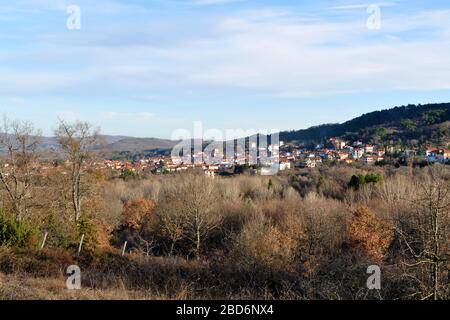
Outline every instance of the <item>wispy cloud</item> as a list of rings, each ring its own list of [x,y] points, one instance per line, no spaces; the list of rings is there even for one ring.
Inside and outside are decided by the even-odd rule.
[[[208,5],[212,5],[227,4],[233,3],[247,1],[245,0],[193,0],[192,4],[202,6]]]
[[[245,12],[219,18],[209,25],[209,30],[192,37],[183,37],[176,41],[162,45],[143,42],[140,38],[134,39],[126,46],[110,45],[106,42],[98,46],[96,37],[85,34],[80,43],[47,44],[49,52],[33,52],[33,59],[41,62],[43,66],[51,66],[54,61],[71,61],[74,56],[81,68],[40,70],[12,69],[3,69],[0,81],[0,92],[11,95],[44,93],[63,94],[80,92],[99,95],[116,94],[131,96],[166,96],[173,92],[182,97],[191,94],[212,93],[227,90],[244,90],[280,96],[287,95],[306,96],[350,92],[397,89],[445,89],[450,87],[450,63],[447,56],[449,51],[450,10],[444,10],[423,12],[408,16],[391,16],[383,19],[383,29],[374,32],[365,28],[365,16],[347,21],[303,21],[293,12],[266,9],[260,11]],[[424,30],[428,36],[420,36],[420,30]],[[32,59],[22,53],[21,59]],[[16,57],[8,57],[9,61],[15,61]],[[144,31],[142,37],[147,38]]]
[[[77,102],[85,111],[77,116],[88,118],[89,108],[93,110],[91,115],[101,119],[114,128],[124,122],[133,128],[144,121],[152,127],[165,122],[159,116],[159,112],[184,115],[184,106],[194,110],[201,101],[213,111],[215,101],[225,105],[255,105],[254,99],[279,101],[308,97],[322,99],[335,94],[365,94],[369,92],[396,91],[450,90],[450,9],[434,8],[412,8],[402,9],[405,2],[378,2],[383,8],[381,30],[370,30],[365,26],[368,15],[365,9],[370,4],[340,1],[341,5],[329,8],[329,1],[317,1],[307,7],[295,6],[283,1],[278,5],[269,6],[243,0],[239,5],[213,6],[226,3],[231,0],[193,0],[153,1],[151,6],[139,1],[100,0],[96,3],[80,0],[83,21],[81,30],[72,32],[67,30],[65,24],[66,12],[50,0],[41,0],[36,6],[32,0],[24,0],[0,9],[0,16],[13,16],[21,21],[16,23],[8,22],[0,30],[0,96],[2,103],[0,110],[18,104],[4,97],[21,97],[25,106],[40,101],[39,107],[49,105],[62,110],[77,110]]]
[[[395,2],[375,2],[373,3],[354,4],[346,5],[334,6],[327,8],[330,10],[346,10],[361,9],[365,9],[371,6],[375,5],[381,7],[391,7],[396,6],[399,4]]]

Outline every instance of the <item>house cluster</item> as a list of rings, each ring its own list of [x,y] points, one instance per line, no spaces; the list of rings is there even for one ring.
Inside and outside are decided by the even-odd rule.
[[[365,164],[373,164],[384,159],[385,151],[377,145],[365,144],[359,141],[351,143],[339,138],[330,138],[327,145],[318,145],[312,149],[286,147],[282,141],[277,145],[258,146],[255,142],[250,142],[246,151],[244,146],[237,145],[231,157],[225,157],[222,150],[218,148],[213,150],[206,151],[195,151],[190,156],[174,160],[169,156],[148,158],[137,161],[133,163],[125,161],[106,161],[107,166],[119,171],[130,170],[137,172],[149,170],[155,173],[169,173],[182,172],[191,169],[203,170],[206,176],[213,177],[220,174],[232,174],[235,166],[250,164],[259,164],[264,161],[264,167],[275,168],[281,171],[288,170],[296,167],[313,168],[327,161],[333,161],[346,163],[361,162]],[[211,157],[217,161],[211,161]]]
[[[297,168],[313,168],[325,162],[333,161],[350,164],[354,163],[373,164],[385,160],[385,149],[375,144],[365,144],[360,141],[351,143],[339,138],[330,138],[327,145],[318,145],[311,149],[284,146],[282,141],[279,146],[268,145],[266,148],[249,145],[251,152],[246,151],[237,147],[233,156],[229,158],[223,156],[222,150],[215,149],[208,155],[204,152],[195,152],[185,161],[175,161],[169,156],[156,156],[134,161],[108,160],[94,164],[99,169],[109,169],[113,171],[115,176],[119,176],[127,170],[140,174],[148,171],[157,174],[182,172],[189,170],[201,170],[209,177],[214,177],[218,175],[233,174],[235,166],[260,163],[262,155],[271,155],[263,160],[266,167],[274,166],[281,171]],[[446,163],[450,161],[450,150],[428,148],[425,152],[426,160],[430,163]],[[417,151],[404,151],[405,155],[417,155]],[[210,156],[222,160],[212,162]]]
[[[191,150],[193,152],[187,156],[182,156],[175,160],[170,156],[159,156],[147,157],[136,161],[120,160],[107,160],[99,162],[94,165],[96,169],[108,169],[112,171],[114,176],[119,176],[127,171],[133,172],[139,174],[146,172],[150,172],[158,174],[182,172],[190,169],[202,170],[208,177],[214,177],[219,174],[226,175],[234,173],[235,166],[242,166],[248,164],[257,164],[263,162],[265,166],[269,167],[278,165],[280,146],[270,144],[266,146],[260,146],[250,143],[249,148],[243,146],[237,145],[229,157],[225,156],[222,149],[218,148],[206,151],[199,151]],[[287,159],[282,159],[280,166],[281,170],[285,170],[291,168],[291,164]]]
[[[291,145],[286,145],[282,142],[278,145],[259,146],[252,142],[248,145],[248,150],[237,145],[234,151],[234,155],[227,157],[223,156],[223,150],[215,149],[208,154],[204,151],[197,151],[188,157],[174,161],[171,156],[154,156],[135,161],[121,160],[105,160],[94,164],[95,169],[106,169],[112,171],[113,175],[118,177],[127,171],[139,174],[147,172],[159,174],[181,172],[194,169],[203,171],[208,177],[214,177],[218,175],[228,175],[234,174],[236,166],[259,164],[264,161],[263,171],[265,167],[271,167],[283,171],[295,168],[313,168],[330,161],[350,164],[354,163],[373,164],[385,160],[385,149],[375,144],[366,144],[360,141],[350,143],[340,138],[330,138],[326,144],[317,145],[313,148],[302,148]],[[429,163],[446,163],[450,161],[450,150],[444,149],[429,148],[424,151],[426,159]],[[407,155],[417,155],[417,151],[410,150],[403,152]],[[256,169],[250,168],[250,172],[256,173]],[[217,161],[211,161],[212,156]]]
[[[165,170],[166,166],[171,164],[171,158],[162,156],[160,157],[153,157],[149,158],[141,159],[137,161],[121,160],[107,160],[103,162],[95,164],[97,169],[109,169],[117,175],[119,175],[127,171],[138,173],[143,173],[147,171],[161,171],[161,173]]]
[[[170,156],[159,156],[142,159],[134,162],[127,161],[111,160],[98,164],[98,168],[108,168],[114,171],[119,175],[127,170],[138,173],[149,171],[159,174],[181,172],[192,169],[202,170],[207,176],[212,177],[221,174],[232,174],[235,166],[261,163],[264,156],[264,167],[273,167],[281,171],[287,170],[298,167],[303,168],[313,168],[327,161],[333,161],[346,163],[361,162],[365,164],[372,164],[384,160],[385,151],[377,145],[367,144],[358,141],[351,144],[339,138],[330,138],[327,145],[318,145],[311,150],[303,148],[289,147],[282,142],[278,145],[259,146],[254,142],[250,142],[248,151],[238,145],[234,150],[234,155],[228,158],[223,156],[223,150],[218,149],[210,150],[208,155],[205,151],[196,151],[186,158],[181,158],[174,161]],[[211,161],[211,157],[219,159],[221,161]]]
[[[96,169],[107,169],[111,170],[114,176],[120,176],[127,171],[139,174],[149,172],[157,174],[172,173],[177,173],[194,169],[203,170],[206,175],[213,177],[219,172],[233,167],[233,163],[224,161],[223,163],[215,165],[208,165],[198,161],[195,163],[173,163],[171,156],[161,156],[157,157],[151,157],[132,162],[127,160],[107,160],[103,162],[95,163],[94,165]]]
[[[232,152],[226,152],[221,148],[210,149],[202,151],[194,151],[190,156],[178,159],[168,166],[169,172],[194,168],[203,170],[206,175],[213,178],[217,175],[228,175],[233,174],[235,166],[264,164],[264,167],[277,167],[279,164],[280,147],[283,143],[277,144],[259,145],[255,142],[249,142],[248,145],[237,143],[233,148]],[[284,169],[290,167],[290,162],[280,163],[280,166]],[[262,172],[266,169],[262,168]]]
[[[385,151],[377,145],[365,144],[359,141],[350,144],[346,141],[339,138],[331,138],[328,145],[318,145],[312,150],[301,148],[288,151],[281,151],[282,157],[280,158],[285,160],[295,164],[300,167],[314,168],[326,161],[333,161],[346,163],[361,162],[367,164],[372,164],[384,160]]]
[[[259,169],[263,175],[265,170],[283,171],[295,168],[313,168],[330,161],[350,164],[354,163],[373,164],[384,160],[385,156],[385,149],[376,144],[365,144],[360,141],[351,143],[339,138],[330,138],[327,144],[316,146],[312,148],[303,148],[291,145],[285,145],[280,141],[280,145],[270,145],[262,147],[250,143],[247,151],[237,146],[233,155],[227,158],[223,156],[223,150],[215,149],[208,155],[204,151],[196,152],[184,159],[173,160],[171,156],[156,156],[140,159],[136,161],[122,160],[105,160],[94,163],[93,168],[101,170],[107,170],[111,172],[112,176],[119,177],[127,171],[138,174],[149,172],[156,174],[177,173],[189,170],[203,171],[206,176],[213,177],[220,175],[232,175],[236,173],[236,167],[247,165],[247,170],[251,173],[257,173]],[[441,148],[428,148],[424,150],[401,150],[400,155],[407,157],[415,156],[429,163],[450,163],[450,150]],[[55,163],[42,163],[38,170],[42,174],[46,174],[55,169],[66,175],[71,162],[67,161],[62,165]],[[2,163],[5,178],[9,174],[9,163]],[[391,147],[386,149],[391,154],[398,151]],[[211,161],[210,157],[214,157],[217,161]],[[251,167],[255,164],[259,166]]]
[[[438,149],[430,148],[425,151],[427,160],[430,163],[446,163],[450,161],[450,150],[446,149]]]

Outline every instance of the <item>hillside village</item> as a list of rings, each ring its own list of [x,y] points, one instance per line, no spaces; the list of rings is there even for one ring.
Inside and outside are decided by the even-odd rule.
[[[36,315],[92,314],[81,306],[86,302],[108,320],[137,316],[139,310],[149,319],[159,314],[168,319],[289,319],[289,314],[318,316],[331,311],[335,315],[364,317],[348,304],[360,304],[375,315],[408,318],[407,312],[429,316],[450,302],[450,0],[431,1],[291,0],[102,0],[98,1],[30,0],[4,1],[0,5],[0,274],[0,314],[18,317],[25,310]],[[398,310],[380,312],[384,303]],[[68,306],[61,314],[52,305]]]
[[[397,150],[392,147],[386,147],[375,144],[366,144],[360,141],[351,143],[340,138],[334,137],[329,139],[327,145],[318,145],[314,148],[305,148],[290,144],[286,144],[281,141],[279,146],[268,145],[268,151],[273,160],[272,165],[279,161],[279,171],[292,170],[306,168],[313,168],[323,165],[338,163],[349,165],[359,164],[364,165],[383,165],[387,159],[413,159],[417,162],[429,164],[438,163],[445,164],[450,162],[450,150],[442,148],[427,148],[423,150]],[[108,170],[112,176],[117,178],[145,174],[166,174],[184,172],[190,170],[202,170],[206,176],[214,177],[219,175],[226,176],[237,174],[248,170],[250,174],[257,174],[261,169],[261,165],[249,165],[249,163],[259,163],[259,155],[257,161],[251,158],[248,151],[238,150],[232,159],[225,158],[220,163],[208,164],[206,160],[207,155],[203,152],[193,153],[191,163],[174,162],[170,156],[164,155],[157,155],[135,160],[107,160],[94,162],[90,167],[99,170]],[[52,166],[44,166],[40,169],[44,171]],[[263,152],[263,147],[258,151]],[[62,165],[61,170],[66,167]]]
[[[123,279],[127,290],[153,289],[169,297],[184,290],[187,282],[194,287],[187,297],[198,297],[198,292],[208,287],[205,297],[239,296],[243,292],[251,292],[250,297],[263,297],[267,291],[276,298],[282,292],[290,292],[288,297],[317,299],[322,289],[308,284],[316,281],[326,283],[325,289],[332,293],[341,290],[343,276],[355,283],[366,284],[364,268],[368,265],[381,265],[394,271],[386,280],[385,297],[406,297],[417,292],[427,299],[432,289],[436,298],[448,297],[448,275],[441,271],[437,289],[427,266],[406,270],[430,289],[422,294],[422,286],[403,281],[399,289],[398,280],[404,273],[403,262],[416,266],[419,261],[408,253],[408,244],[397,243],[398,235],[408,241],[417,241],[419,232],[425,235],[420,244],[430,253],[429,259],[444,259],[448,253],[448,203],[450,172],[450,155],[447,132],[437,140],[376,139],[359,135],[332,135],[312,141],[256,137],[215,144],[196,149],[194,141],[182,141],[183,148],[177,153],[178,147],[153,154],[143,154],[133,148],[124,160],[108,156],[103,150],[98,131],[86,122],[65,123],[61,121],[55,135],[59,148],[50,151],[38,149],[38,137],[26,122],[13,122],[16,129],[12,135],[4,134],[2,139],[4,154],[0,168],[0,205],[0,261],[23,262],[23,269],[14,266],[16,276],[33,278],[40,275],[42,254],[55,255],[53,279],[61,279],[61,270],[74,261],[82,263],[83,270],[89,270],[86,279],[96,279],[85,288],[98,288],[101,283],[122,293],[125,287],[116,288],[117,279]],[[10,273],[10,262],[0,266],[0,299],[5,289],[1,278]],[[304,279],[294,291],[286,291],[286,279]],[[350,298],[361,289],[350,287],[338,292],[339,296]],[[435,234],[436,213],[443,226]],[[174,283],[174,288],[167,291],[167,278]],[[148,275],[146,285],[141,287],[142,274]],[[438,246],[444,249],[436,254],[431,251]],[[198,283],[198,279],[209,275],[205,283]],[[105,270],[114,277],[104,279]],[[440,269],[450,270],[447,262]],[[255,284],[247,279],[260,279]],[[218,279],[217,286],[209,285]],[[149,144],[141,143],[149,151]]]
[[[84,164],[84,169],[101,170],[113,178],[126,178],[132,176],[151,174],[167,174],[195,170],[211,177],[236,175],[245,172],[251,174],[264,174],[267,167],[280,171],[306,169],[335,164],[365,166],[390,164],[398,166],[412,163],[421,166],[437,163],[445,164],[449,162],[450,104],[410,105],[369,113],[341,124],[322,125],[298,131],[280,132],[279,144],[260,145],[249,138],[236,140],[231,156],[223,150],[215,149],[211,152],[191,150],[190,157],[173,161],[170,155],[172,149],[178,142],[169,140],[105,136],[100,137],[106,144],[101,148],[94,147],[98,152],[95,160]],[[67,174],[70,162],[63,163],[56,138],[45,138],[37,145],[40,152],[45,155],[38,169],[44,173],[55,168],[62,173]],[[3,165],[9,167],[7,160]],[[212,156],[215,161],[209,161]]]

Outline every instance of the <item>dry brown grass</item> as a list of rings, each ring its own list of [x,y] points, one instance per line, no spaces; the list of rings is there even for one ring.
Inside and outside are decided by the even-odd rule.
[[[402,263],[407,258],[404,244],[390,232],[384,232],[383,226],[401,227],[415,239],[414,229],[405,229],[412,222],[411,201],[420,197],[422,185],[431,178],[427,170],[416,169],[385,171],[385,182],[354,190],[347,186],[352,173],[364,173],[366,169],[353,169],[349,167],[332,167],[302,172],[302,176],[294,181],[289,176],[269,177],[247,176],[210,179],[203,176],[192,177],[187,174],[163,176],[151,176],[147,179],[126,181],[118,180],[103,181],[93,184],[86,206],[90,219],[96,226],[98,239],[102,245],[77,257],[74,245],[62,248],[51,240],[45,250],[27,249],[0,249],[0,298],[9,299],[298,299],[405,298],[405,292],[415,292],[414,284],[402,277],[407,267]],[[63,191],[56,192],[58,180],[54,177],[42,183],[41,192],[47,187],[56,189],[41,205],[30,209],[32,221],[45,230],[42,219],[50,211],[60,215],[55,223],[62,233],[74,226],[66,222],[66,197],[58,197]],[[365,291],[366,267],[375,261],[387,272],[382,292],[375,296]],[[118,226],[130,220],[139,230],[139,245],[133,254],[120,255],[124,241],[132,242]],[[200,250],[193,251],[193,229],[185,229],[195,218],[215,218],[213,227],[202,233]],[[71,292],[65,288],[65,267],[76,263],[82,268],[83,290]],[[367,218],[357,219],[351,214],[361,206],[369,206],[371,213]],[[449,181],[449,167],[443,167],[436,173],[444,183]],[[151,227],[140,227],[147,214],[153,211],[155,205]],[[119,233],[114,248],[109,242],[112,229]],[[443,277],[449,273],[448,262],[443,267]],[[188,215],[187,208],[194,208],[191,212],[204,214]],[[194,190],[192,181],[197,181],[198,187]],[[420,221],[415,221],[416,229],[420,227]],[[146,245],[146,250],[141,250],[141,244]],[[203,199],[204,194],[214,195]]]
[[[66,286],[64,277],[54,278],[35,278],[24,275],[20,276],[16,275],[6,275],[0,273],[0,300],[180,300],[187,299],[189,295],[187,290],[180,290],[175,296],[169,296],[159,292],[153,292],[149,290],[129,290],[124,287],[102,289],[82,288],[79,290],[69,290]]]

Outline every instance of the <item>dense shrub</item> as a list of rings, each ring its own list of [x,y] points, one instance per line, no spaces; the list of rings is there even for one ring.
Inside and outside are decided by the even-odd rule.
[[[14,216],[4,212],[0,210],[0,246],[13,247],[20,247],[24,248],[29,247],[36,245],[38,236],[37,228],[29,223],[25,220],[17,220]]]
[[[382,262],[393,238],[393,226],[377,217],[367,208],[361,207],[355,211],[351,220],[349,221],[347,229],[350,239],[350,245],[359,250],[363,254],[378,262]]]
[[[348,185],[353,188],[356,189],[358,189],[365,184],[365,176],[360,174],[361,175],[353,175],[350,180]]]
[[[348,186],[354,188],[354,189],[358,189],[366,184],[375,184],[379,183],[383,181],[383,178],[381,174],[377,173],[369,173],[365,175],[361,174],[352,176],[349,183],[348,182]]]
[[[269,270],[295,270],[298,266],[296,263],[298,256],[301,252],[301,245],[305,238],[305,234],[299,213],[294,211],[288,212],[274,212],[269,209],[269,212],[255,212],[248,220],[241,231],[237,234],[234,247],[231,257],[235,262],[245,268],[250,269],[257,265],[266,267]]]
[[[83,250],[91,250],[95,249],[98,244],[97,233],[97,228],[96,224],[85,215],[82,215],[80,219],[76,222],[76,226],[77,236],[75,241],[73,245],[77,246],[82,236],[84,235],[83,242]]]
[[[123,206],[122,216],[120,225],[115,228],[113,232],[112,244],[116,246],[122,246],[127,240],[127,248],[131,250],[146,250],[149,254],[147,246],[156,235],[159,225],[157,217],[155,215],[155,205],[153,201],[144,199],[134,199],[126,202]]]
[[[144,199],[138,199],[129,201],[124,204],[122,220],[122,224],[134,229],[143,229],[144,225],[149,223],[154,213],[155,205],[153,201]]]
[[[29,251],[35,258],[27,260],[25,253],[7,258],[17,248],[0,248],[0,269],[10,272],[32,272],[41,275],[36,269],[47,256],[63,252],[77,260],[84,269],[83,286],[100,290],[114,288],[121,292],[128,290],[152,292],[158,297],[209,298],[366,299],[401,299],[430,296],[433,288],[431,271],[433,264],[439,268],[438,298],[450,297],[448,281],[450,266],[448,259],[450,223],[448,202],[450,174],[447,166],[431,166],[424,168],[387,166],[383,168],[338,165],[298,170],[270,177],[244,175],[211,179],[201,174],[184,173],[143,177],[126,181],[112,177],[106,181],[92,179],[92,191],[84,197],[85,215],[75,224],[72,214],[68,185],[63,176],[48,176],[38,187],[40,201],[32,204],[27,220],[16,221],[7,215],[0,216],[0,242],[5,247],[29,247],[37,244],[30,225],[39,227],[41,233],[48,232],[47,244],[44,250]],[[378,264],[384,270],[382,291],[366,290],[367,266]],[[86,236],[81,256],[75,256],[73,251],[62,248],[78,246],[82,233]],[[430,231],[435,221],[439,221],[438,238]],[[52,262],[51,275],[56,274],[60,265]],[[120,250],[126,240],[128,244],[126,255],[122,256]],[[433,256],[437,241],[439,258],[435,263]],[[108,243],[102,248],[97,242]],[[109,241],[112,233],[112,248]]]
[[[129,169],[126,169],[121,173],[120,178],[126,181],[139,178],[139,174],[136,172]]]
[[[53,212],[52,212],[45,216],[43,220],[40,228],[43,233],[47,233],[46,247],[54,247],[67,248],[71,246],[76,240],[76,233],[74,229],[74,225],[73,221],[69,221],[60,216]]]

